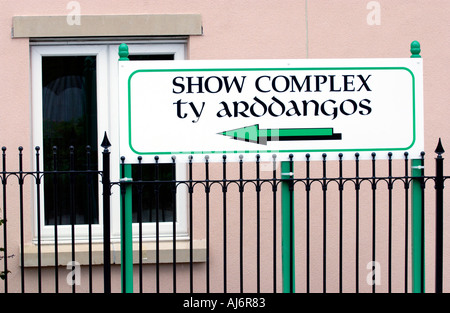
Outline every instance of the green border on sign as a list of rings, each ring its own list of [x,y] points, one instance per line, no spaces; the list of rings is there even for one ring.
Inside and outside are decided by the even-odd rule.
[[[326,68],[316,68],[311,68],[222,68],[190,69],[145,69],[137,70],[130,74],[128,81],[128,141],[130,149],[135,153],[139,155],[157,155],[190,154],[214,154],[218,153],[222,154],[251,153],[271,153],[275,152],[282,153],[307,152],[331,152],[374,151],[391,151],[408,150],[415,144],[416,138],[416,116],[415,81],[415,77],[413,72],[407,67],[340,67],[334,68],[330,67]],[[131,86],[131,79],[135,74],[143,72],[190,72],[241,71],[306,71],[304,70],[312,71],[335,70],[405,70],[411,74],[412,80],[412,100],[413,126],[413,140],[409,146],[400,148],[376,148],[354,149],[327,149],[275,150],[244,150],[222,151],[173,151],[167,152],[163,151],[159,152],[138,152],[132,145],[131,122],[131,94],[130,90]]]

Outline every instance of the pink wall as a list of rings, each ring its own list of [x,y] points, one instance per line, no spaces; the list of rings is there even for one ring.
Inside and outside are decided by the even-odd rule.
[[[445,40],[447,32],[447,18],[450,6],[445,0],[423,1],[379,1],[381,21],[380,25],[368,25],[367,18],[371,11],[366,8],[368,1],[332,1],[302,1],[191,1],[184,5],[178,1],[134,1],[130,2],[116,1],[79,1],[82,14],[126,14],[201,13],[204,35],[192,37],[189,42],[189,54],[191,59],[311,58],[370,58],[409,57],[409,44],[415,39],[421,43],[424,62],[425,121],[426,151],[433,151],[438,137],[442,137],[445,145],[446,105],[445,93],[447,77],[445,64],[449,63],[446,53],[448,44]],[[16,142],[24,142],[30,138],[30,130],[23,126],[29,124],[29,102],[29,60],[28,39],[11,39],[12,15],[63,15],[68,13],[66,1],[48,1],[32,1],[5,1],[2,5],[2,14],[0,19],[2,51],[2,70],[0,74],[3,82],[2,92],[4,105],[1,123],[15,130],[8,134],[6,128],[2,130],[5,145],[13,147]],[[441,108],[433,111],[431,106]],[[21,92],[15,90],[20,86]]]
[[[370,1],[354,0],[285,0],[281,1],[269,0],[194,0],[190,1],[170,0],[133,0],[129,1],[115,0],[79,0],[82,14],[136,14],[193,13],[202,15],[203,35],[189,38],[189,59],[248,59],[293,58],[402,58],[410,56],[409,45],[415,39],[421,43],[424,67],[425,145],[425,151],[429,158],[427,168],[433,169],[434,149],[440,136],[445,148],[450,141],[450,133],[447,126],[450,113],[449,98],[450,61],[448,57],[450,29],[448,19],[450,11],[450,2],[446,0],[381,0],[374,2],[380,5],[380,25],[369,25],[367,18],[374,10],[366,8]],[[1,83],[0,146],[8,146],[8,151],[16,151],[18,144],[26,148],[25,160],[29,163],[32,156],[28,153],[31,149],[30,54],[28,39],[11,39],[12,16],[25,15],[64,15],[68,13],[67,6],[68,1],[40,0],[3,0],[1,5],[0,24],[0,79]],[[8,164],[14,169],[16,160],[13,156]],[[18,243],[18,238],[9,238],[13,242]]]

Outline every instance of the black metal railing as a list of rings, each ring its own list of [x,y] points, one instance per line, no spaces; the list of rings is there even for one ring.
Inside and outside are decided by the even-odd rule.
[[[403,160],[392,160],[391,154],[381,161],[374,152],[371,160],[360,160],[357,152],[352,160],[344,160],[341,153],[337,161],[329,161],[324,153],[321,161],[311,161],[309,155],[290,157],[281,167],[275,155],[272,163],[260,162],[259,156],[253,161],[228,162],[225,155],[222,163],[210,163],[207,157],[201,162],[194,163],[192,157],[186,165],[187,179],[176,180],[176,157],[164,171],[170,173],[169,178],[162,179],[159,158],[154,158],[152,179],[146,180],[140,158],[134,179],[111,180],[110,144],[105,134],[102,156],[102,169],[93,167],[89,147],[83,161],[75,159],[74,147],[70,149],[68,168],[60,168],[57,148],[53,150],[53,167],[42,170],[40,149],[36,148],[33,159],[34,171],[24,171],[24,149],[19,148],[17,170],[8,170],[6,148],[2,148],[2,221],[1,252],[2,292],[25,292],[29,290],[58,292],[62,289],[59,239],[62,220],[60,214],[67,214],[70,231],[71,260],[77,261],[76,227],[80,224],[87,225],[88,262],[86,266],[88,286],[80,288],[82,292],[110,292],[124,290],[137,279],[138,292],[435,292],[444,292],[443,279],[448,262],[443,253],[448,241],[444,236],[444,186],[443,149],[440,141],[436,153],[436,175],[424,176],[425,155],[418,160],[411,160],[406,152]],[[137,251],[138,258],[128,263],[130,250],[122,246],[120,261],[122,267],[138,267],[132,278],[126,270],[122,271],[120,280],[113,278],[112,268],[117,262],[111,254],[111,194],[115,192],[115,185],[119,187],[122,200],[122,213],[129,204],[124,200],[130,189],[134,199]],[[178,263],[177,212],[176,194],[186,192],[186,209],[189,249],[187,265]],[[150,239],[143,236],[143,212],[149,196],[153,200],[149,215],[155,217],[156,233],[150,238],[155,244],[155,261],[151,264],[144,263],[144,242]],[[93,225],[102,225],[102,259],[100,267],[93,259]],[[42,263],[43,247],[50,242],[42,236],[43,226],[53,228],[52,262]],[[161,242],[171,239],[172,251],[170,266],[161,260]],[[29,241],[36,250],[37,263],[30,269],[26,266],[25,251]],[[196,239],[205,241],[204,258],[200,261],[194,259]],[[172,237],[161,238],[159,228],[161,223],[171,223]],[[425,276],[429,274],[435,278],[435,286],[425,288]],[[131,240],[124,238],[127,220],[122,216],[121,241]],[[424,262],[428,251],[434,254],[434,262]],[[54,287],[41,286],[54,276]],[[62,213],[61,203],[67,200],[68,212]],[[435,218],[435,226],[425,222],[430,216]],[[126,160],[122,158],[122,175],[125,171]],[[282,171],[282,166],[288,167],[289,176]],[[76,284],[71,284],[71,291],[77,293]],[[36,222],[30,216],[30,212],[35,212]],[[101,283],[97,271],[104,276]],[[168,196],[174,201],[164,202]],[[162,220],[163,210],[167,216]]]
[[[58,242],[60,226],[64,225],[70,228],[70,239],[72,260],[76,260],[75,253],[75,225],[80,224],[86,224],[88,229],[89,263],[89,277],[92,282],[92,227],[94,223],[98,223],[98,216],[94,217],[98,212],[98,193],[96,187],[102,172],[92,168],[90,146],[85,149],[84,169],[76,169],[75,150],[70,146],[68,168],[59,169],[58,149],[54,147],[52,154],[52,169],[41,170],[41,161],[40,148],[36,146],[34,164],[35,171],[24,171],[24,159],[23,148],[19,146],[18,165],[18,171],[8,171],[7,166],[7,149],[3,146],[1,179],[2,185],[3,241],[3,272],[7,273],[4,277],[4,292],[8,292],[9,282],[12,271],[8,264],[8,260],[18,257],[19,266],[15,265],[14,271],[20,271],[20,292],[26,292],[26,263],[25,256],[27,243],[32,241],[37,250],[36,259],[37,291],[42,291],[44,265],[42,265],[43,225],[53,230],[54,264],[59,265],[59,246]],[[54,291],[59,292],[59,273],[58,266],[54,266]],[[9,227],[20,229],[11,242],[17,242],[18,237],[20,244],[12,247],[9,239],[12,232],[8,231]],[[10,220],[9,213],[18,213],[18,221]],[[34,215],[36,222],[30,222],[30,215]],[[71,288],[75,292],[75,283]],[[11,256],[11,251],[15,251]],[[45,220],[41,217],[45,216]]]

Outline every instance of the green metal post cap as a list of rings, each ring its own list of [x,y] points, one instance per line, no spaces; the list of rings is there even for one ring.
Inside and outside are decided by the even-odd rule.
[[[412,53],[411,58],[421,58],[420,53],[421,52],[420,43],[417,41],[413,41],[411,44],[410,52]]]
[[[119,47],[119,52],[118,52],[120,59],[119,57],[119,61],[127,61],[129,60],[128,55],[129,57],[129,51],[128,46],[124,43],[122,43]]]

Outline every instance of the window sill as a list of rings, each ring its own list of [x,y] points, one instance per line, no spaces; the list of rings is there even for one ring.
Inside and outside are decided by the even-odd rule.
[[[189,251],[190,243],[188,240],[176,240],[176,263],[186,263],[190,262],[190,255]],[[156,242],[142,242],[142,264],[156,264]],[[31,244],[24,247],[24,267],[38,267],[38,249],[37,245]],[[173,263],[173,245],[172,241],[160,241],[159,246],[159,263]],[[54,244],[41,244],[41,266],[55,266]],[[72,244],[58,244],[58,266],[66,266],[72,259]],[[206,262],[206,240],[193,240],[193,262]],[[89,244],[75,244],[75,261],[82,265],[89,265]],[[92,265],[99,265],[103,264],[103,243],[92,243]],[[121,254],[120,242],[111,243],[111,264],[120,264]],[[135,242],[133,245],[133,263],[139,264],[139,244]]]

